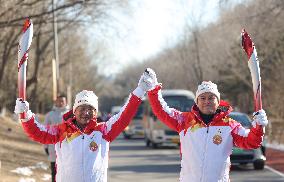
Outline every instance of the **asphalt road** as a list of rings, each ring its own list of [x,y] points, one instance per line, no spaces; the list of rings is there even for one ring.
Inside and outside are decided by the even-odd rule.
[[[165,147],[158,149],[154,149],[145,147],[144,140],[138,139],[126,140],[120,137],[110,145],[110,156],[108,178],[108,182],[148,182],[146,181],[155,182],[171,182],[178,181],[180,168],[179,148],[173,147]],[[232,166],[230,175],[232,182],[277,182],[284,181],[284,177],[278,174],[272,170],[268,167],[263,170],[258,171],[254,170],[250,164],[246,166]]]

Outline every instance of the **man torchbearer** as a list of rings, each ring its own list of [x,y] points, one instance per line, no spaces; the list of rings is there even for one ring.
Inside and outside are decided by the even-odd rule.
[[[98,123],[96,117],[98,113],[98,98],[93,91],[83,90],[76,95],[71,117],[60,124],[49,126],[42,125],[35,119],[34,115],[29,108],[28,102],[21,99],[16,99],[15,113],[18,114],[26,113],[26,117],[22,119],[22,125],[26,133],[33,140],[45,144],[55,144],[57,170],[56,177],[56,182],[78,182],[82,181],[87,182],[107,182],[107,176],[109,144],[120,134],[129,123],[134,116],[139,105],[142,101],[141,99],[149,88],[142,79],[144,79],[143,75],[139,81],[138,86],[131,94],[119,113],[113,116],[107,122]]]

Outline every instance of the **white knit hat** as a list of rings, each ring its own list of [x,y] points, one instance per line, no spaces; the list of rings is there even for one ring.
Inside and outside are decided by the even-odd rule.
[[[215,97],[217,97],[219,102],[220,102],[220,94],[217,88],[217,85],[210,81],[203,81],[198,87],[198,88],[196,92],[195,99],[195,103],[197,103],[197,100],[198,96],[204,93],[208,92],[213,94],[217,96]]]
[[[74,113],[77,107],[81,105],[89,105],[93,107],[98,111],[98,97],[93,93],[95,92],[91,91],[84,90],[80,92],[76,95],[74,106],[73,104],[73,113]]]

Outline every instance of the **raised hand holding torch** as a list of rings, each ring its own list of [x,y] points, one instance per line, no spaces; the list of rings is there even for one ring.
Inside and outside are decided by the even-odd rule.
[[[30,47],[32,41],[33,33],[33,25],[30,19],[26,19],[23,26],[22,33],[19,43],[18,48],[18,94],[20,99],[26,100],[26,71],[28,56],[28,51]],[[20,114],[20,119],[26,118],[25,117],[25,113],[21,113],[23,114]]]
[[[251,39],[247,32],[243,29],[241,34],[242,36],[242,47],[246,53],[248,58],[248,66],[251,74],[253,87],[254,101],[254,111],[256,112],[262,109],[261,89],[261,83],[260,70],[259,63],[256,50],[254,44]]]

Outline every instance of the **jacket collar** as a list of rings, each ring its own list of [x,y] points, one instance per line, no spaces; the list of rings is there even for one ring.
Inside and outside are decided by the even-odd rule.
[[[211,123],[217,121],[218,121],[228,115],[233,109],[228,102],[221,100],[219,105],[213,118],[211,122]],[[196,104],[194,104],[191,110],[191,111],[195,116],[198,120],[203,122],[203,121],[199,113],[199,109]]]
[[[95,118],[89,121],[83,131],[81,131],[79,127],[75,125],[77,124],[74,123],[75,119],[75,116],[74,116],[71,118],[67,119],[67,121],[65,121],[67,125],[71,126],[73,129],[79,131],[80,133],[84,133],[89,134],[93,131],[96,130],[101,130],[99,129],[103,126],[101,125],[103,124],[97,123],[97,119]]]

